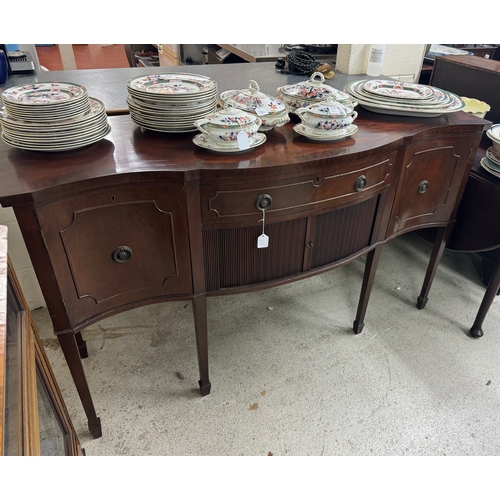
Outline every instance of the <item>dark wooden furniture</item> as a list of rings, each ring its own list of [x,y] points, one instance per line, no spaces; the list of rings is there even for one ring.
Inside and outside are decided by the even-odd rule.
[[[357,134],[335,143],[312,142],[293,132],[293,122],[271,132],[264,146],[236,154],[219,154],[196,147],[191,141],[194,134],[172,135],[142,131],[127,115],[109,117],[113,132],[104,140],[82,149],[54,154],[16,150],[2,143],[0,147],[0,203],[14,208],[57,334],[87,415],[89,428],[94,438],[101,435],[100,421],[95,411],[80,357],[87,354],[80,331],[97,320],[143,304],[171,300],[192,300],[202,396],[209,393],[207,321],[207,296],[237,293],[279,285],[327,271],[367,253],[366,268],[353,331],[361,332],[383,243],[401,233],[424,227],[438,227],[438,235],[417,305],[424,308],[479,141],[489,123],[461,112],[428,119],[398,117],[377,114],[359,109]],[[270,237],[269,248],[257,249],[257,239],[262,231],[262,212],[265,208],[265,232]]]
[[[495,55],[497,47],[496,45],[480,44],[451,44],[448,46],[452,47],[469,52],[474,56],[489,59],[489,58],[493,59]]]
[[[419,83],[424,84],[430,84],[434,68],[438,59],[442,60],[449,60],[449,64],[459,64],[465,66],[484,68],[492,67],[490,65],[484,65],[476,59],[482,58],[485,61],[494,59],[498,60],[500,56],[500,52],[495,45],[473,45],[449,45],[461,50],[465,50],[472,53],[472,55],[454,55],[438,56],[433,60],[426,59],[423,63],[419,79]],[[462,82],[456,76],[451,68],[445,64],[440,64],[438,78],[443,78],[455,85],[462,86]],[[458,94],[468,97],[476,97],[463,93]],[[432,84],[440,88],[447,88],[440,86],[439,83]],[[451,73],[446,72],[451,70]],[[475,59],[471,59],[473,56]]]
[[[487,172],[480,166],[479,159],[485,156],[485,148],[480,148],[477,153],[457,215],[457,222],[452,232],[447,246],[452,250],[463,252],[479,252],[483,256],[483,267],[488,266],[488,255],[493,256],[492,272],[487,272],[486,284],[487,288],[473,325],[470,330],[471,336],[478,338],[484,335],[482,324],[493,301],[500,287],[500,261],[498,257],[498,249],[500,249],[500,227],[496,219],[500,211],[500,180]],[[486,251],[486,255],[481,253]]]
[[[83,451],[81,447],[39,336],[7,253],[7,226],[0,226],[0,456],[55,455],[82,455]]]
[[[448,242],[448,248],[458,251],[479,253],[483,262],[483,282],[488,286],[470,334],[475,337],[481,337],[483,333],[482,324],[500,285],[500,230],[492,214],[498,214],[500,209],[500,183],[498,179],[484,170],[480,165],[480,159],[485,156],[485,150],[492,145],[491,141],[484,135],[468,180],[463,200],[457,216],[457,222]],[[488,103],[492,108],[484,117],[494,123],[500,123],[500,61],[468,56],[437,57],[431,80],[431,84],[468,97],[473,97]]]
[[[436,57],[432,74],[430,80],[431,85],[450,91],[461,96],[478,99],[490,105],[491,109],[484,117],[494,123],[500,123],[500,61],[472,56],[457,55],[459,56],[442,56]]]

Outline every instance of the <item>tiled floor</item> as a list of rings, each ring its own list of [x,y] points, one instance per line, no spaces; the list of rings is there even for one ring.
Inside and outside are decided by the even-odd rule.
[[[86,418],[45,309],[33,312],[78,434],[87,455],[168,456],[408,456],[500,456],[500,308],[494,303],[484,324],[485,336],[476,340],[467,335],[484,293],[477,269],[479,261],[470,255],[445,252],[424,310],[415,307],[430,253],[430,245],[411,233],[389,242],[383,251],[365,321],[365,331],[355,336],[351,330],[359,294],[364,264],[363,257],[325,274],[260,292],[208,299],[209,352],[212,392],[206,397],[199,396],[195,339],[190,302],[174,302],[143,307],[101,321],[83,331],[90,356],[82,361],[104,433],[101,439],[93,439],[88,432]]]
[[[130,66],[128,62],[123,44],[114,44],[110,45],[102,44],[73,44],[73,48],[77,69],[123,68]],[[56,44],[51,46],[40,46],[36,47],[37,52],[40,64],[49,70],[54,71],[63,69],[59,48]]]

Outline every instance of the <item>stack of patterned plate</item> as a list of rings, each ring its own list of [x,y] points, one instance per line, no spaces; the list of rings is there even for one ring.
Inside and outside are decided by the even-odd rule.
[[[127,84],[128,94],[127,101],[130,111],[130,116],[135,123],[147,129],[155,131],[176,133],[193,131],[198,130],[193,122],[217,111],[217,83],[208,77],[200,75],[183,73],[162,74],[147,75],[131,79]]]
[[[40,151],[60,151],[74,149],[94,143],[103,138],[110,130],[103,102],[88,96],[87,90],[83,87],[73,83],[55,82],[48,83],[34,83],[10,88],[3,92],[2,97],[4,107],[0,113],[1,136],[4,142],[17,148]]]
[[[359,80],[346,85],[344,91],[352,96],[361,106],[370,111],[384,114],[419,117],[435,117],[447,113],[459,111],[465,107],[464,102],[456,95],[450,92],[427,85],[409,83],[397,81],[375,79],[373,80]]]
[[[488,148],[486,152],[486,157],[482,158],[480,162],[482,167],[487,171],[493,175],[500,178],[500,151],[498,151],[493,147]]]

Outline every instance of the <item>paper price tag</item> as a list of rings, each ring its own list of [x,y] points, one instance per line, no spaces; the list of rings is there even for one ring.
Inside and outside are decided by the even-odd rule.
[[[259,106],[255,108],[255,111],[258,116],[263,116],[269,114],[267,110],[261,106]]]
[[[257,244],[257,248],[267,248],[269,245],[269,237],[265,234],[261,234],[258,238]]]
[[[240,150],[244,150],[249,149],[250,145],[249,139],[246,133],[243,130],[238,133],[237,138],[238,146]]]

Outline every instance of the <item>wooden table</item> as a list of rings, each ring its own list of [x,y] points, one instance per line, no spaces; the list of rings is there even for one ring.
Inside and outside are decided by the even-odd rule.
[[[485,148],[481,146],[476,155],[476,159],[471,170],[464,194],[457,215],[457,220],[447,245],[449,249],[462,252],[484,252],[500,249],[500,226],[496,218],[500,211],[500,179],[485,171],[480,165],[480,159],[485,156]],[[474,322],[470,330],[471,336],[478,338],[483,336],[484,332],[482,325],[489,309],[500,287],[500,260],[497,260],[494,264],[492,273],[488,277],[487,288]],[[483,267],[487,265],[483,258]]]
[[[383,243],[400,234],[424,227],[440,228],[416,306],[423,308],[452,225],[482,133],[489,123],[461,112],[425,119],[381,115],[359,109],[357,134],[337,142],[313,142],[293,132],[293,122],[272,132],[263,146],[236,154],[219,154],[194,146],[191,134],[171,135],[143,131],[126,115],[109,117],[113,132],[98,143],[74,151],[55,153],[24,152],[0,143],[0,204],[13,207],[29,252],[59,340],[86,413],[90,432],[95,438],[101,436],[101,423],[97,417],[80,357],[88,355],[80,330],[103,318],[136,307],[161,301],[192,300],[202,396],[209,393],[207,322],[207,297],[262,289],[323,273],[367,253],[365,273],[353,330],[361,333]],[[268,248],[256,248],[265,210],[265,231],[270,239]]]

